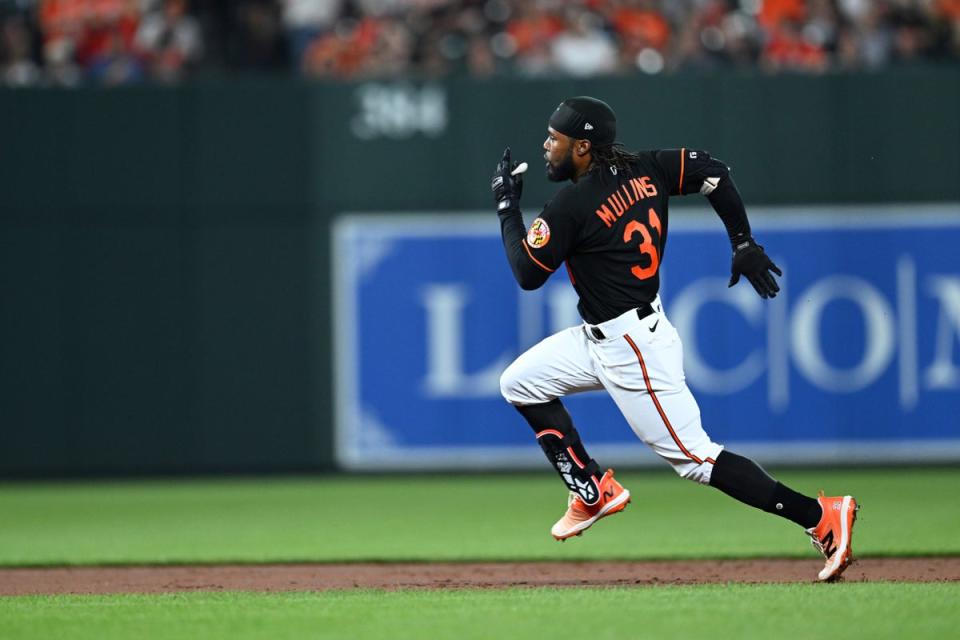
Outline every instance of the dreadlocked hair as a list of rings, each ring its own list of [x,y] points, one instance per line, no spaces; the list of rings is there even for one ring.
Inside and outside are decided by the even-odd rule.
[[[621,143],[611,143],[613,144],[593,147],[592,152],[593,161],[596,168],[605,168],[614,167],[618,170],[626,170],[631,163],[639,162],[639,157],[637,154],[627,151]]]

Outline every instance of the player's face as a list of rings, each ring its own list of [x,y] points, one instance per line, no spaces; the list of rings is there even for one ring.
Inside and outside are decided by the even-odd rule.
[[[546,162],[546,171],[548,179],[555,182],[563,182],[574,177],[576,170],[573,160],[573,139],[548,127],[548,135],[543,146],[545,151],[544,158]]]

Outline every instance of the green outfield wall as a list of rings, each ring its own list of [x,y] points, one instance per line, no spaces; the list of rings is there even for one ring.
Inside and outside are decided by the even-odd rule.
[[[467,210],[489,207],[488,176],[505,145],[535,166],[523,199],[531,208],[542,204],[554,188],[536,174],[546,120],[556,103],[572,93],[605,97],[619,113],[621,139],[633,149],[681,146],[707,149],[730,165],[749,204],[960,202],[960,67],[907,69],[869,75],[820,77],[743,75],[636,77],[599,80],[385,82],[338,85],[267,79],[213,80],[172,88],[0,91],[0,476],[331,469],[329,221],[340,211]]]

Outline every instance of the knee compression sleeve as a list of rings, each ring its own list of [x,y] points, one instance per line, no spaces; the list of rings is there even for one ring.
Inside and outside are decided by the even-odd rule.
[[[599,486],[600,473],[598,464],[587,453],[567,411],[558,399],[547,403],[515,407],[528,422],[536,434],[538,443],[546,456],[570,490],[576,493],[588,504],[595,504],[600,497]]]

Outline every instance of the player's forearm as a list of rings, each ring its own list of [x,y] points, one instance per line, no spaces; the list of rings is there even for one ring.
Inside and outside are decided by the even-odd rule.
[[[502,236],[505,252],[515,278],[522,289],[527,290],[537,289],[545,283],[550,274],[533,263],[524,246],[526,231],[520,212],[516,209],[498,213],[500,219]]]
[[[736,243],[737,239],[751,236],[751,231],[744,204],[740,194],[729,172],[723,171],[724,175],[719,177],[715,187],[705,195],[724,224],[732,244]],[[704,190],[709,189],[709,182],[705,182]]]

